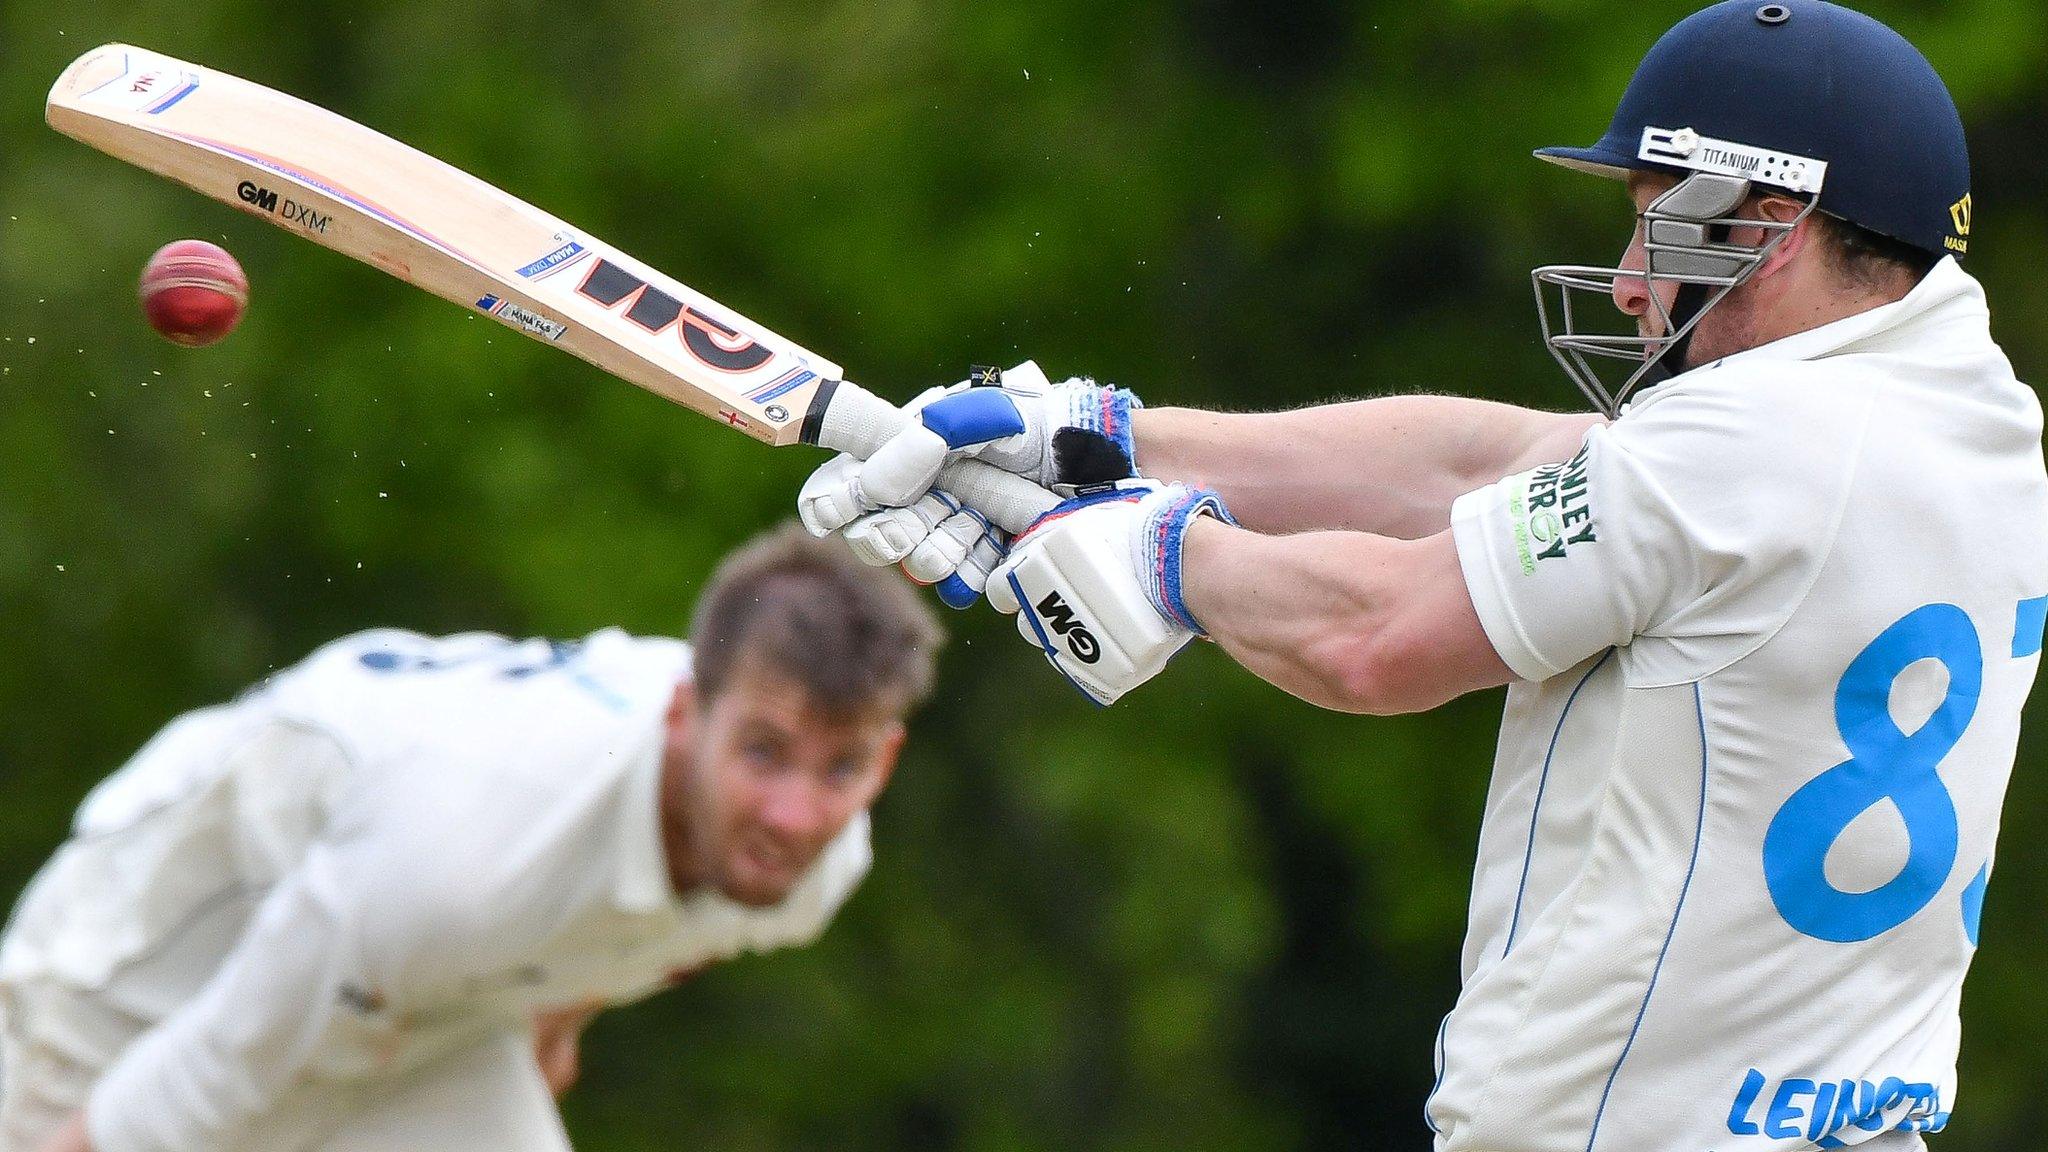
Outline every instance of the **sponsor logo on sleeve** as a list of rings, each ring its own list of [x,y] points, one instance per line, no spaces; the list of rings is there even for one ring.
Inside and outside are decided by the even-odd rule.
[[[1525,575],[1533,574],[1541,561],[1565,558],[1572,547],[1594,543],[1597,539],[1588,481],[1588,448],[1584,446],[1567,462],[1543,466],[1510,481],[1508,507],[1519,566]]]

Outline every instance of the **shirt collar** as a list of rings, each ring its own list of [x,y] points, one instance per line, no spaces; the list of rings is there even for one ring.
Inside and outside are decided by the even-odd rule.
[[[681,907],[672,888],[661,826],[661,793],[664,738],[659,725],[639,750],[627,782],[627,792],[618,833],[620,865],[614,891],[614,900],[624,910],[649,913],[665,907]]]
[[[1944,257],[1904,298],[1837,321],[1734,354],[1698,370],[1713,370],[1724,366],[1769,361],[1809,361],[1860,350],[1859,344],[1901,329],[1944,323],[1974,313],[1988,319],[1988,309],[1981,286],[1951,257]]]

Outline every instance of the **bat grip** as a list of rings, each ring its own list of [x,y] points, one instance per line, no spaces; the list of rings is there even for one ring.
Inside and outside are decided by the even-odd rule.
[[[1012,534],[1020,533],[1060,501],[1060,497],[1026,478],[978,460],[966,459],[946,465],[934,485],[986,515],[993,524]]]
[[[912,418],[901,409],[846,381],[835,381],[821,388],[814,396],[801,436],[807,442],[864,459],[908,425]],[[964,459],[947,464],[933,484],[985,515],[995,525],[1012,534],[1020,532],[1061,500],[1057,495],[1026,478],[978,460]]]

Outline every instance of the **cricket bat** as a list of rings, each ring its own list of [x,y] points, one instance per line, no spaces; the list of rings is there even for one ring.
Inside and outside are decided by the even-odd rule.
[[[468,308],[768,444],[807,443],[864,458],[909,420],[897,407],[844,380],[840,367],[595,238],[461,170],[342,116],[253,82],[129,45],[108,44],[85,53],[67,68],[50,91],[45,114],[52,127],[119,159],[156,173]],[[950,464],[938,483],[1009,531],[1020,531],[1058,499],[1028,480],[974,460]]]

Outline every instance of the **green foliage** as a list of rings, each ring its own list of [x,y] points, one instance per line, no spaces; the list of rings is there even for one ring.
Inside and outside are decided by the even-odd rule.
[[[1627,222],[1616,190],[1526,159],[1532,146],[1593,139],[1643,48],[1690,5],[1470,0],[1433,4],[1041,3],[744,0],[262,5],[236,0],[154,7],[0,3],[0,784],[0,892],[14,892],[55,844],[83,792],[174,712],[219,699],[336,634],[374,624],[575,635],[604,625],[672,632],[719,554],[787,512],[812,455],[769,452],[512,333],[55,135],[39,122],[44,88],[84,48],[121,38],[239,72],[339,109],[522,195],[835,359],[890,396],[1021,357],[1130,384],[1154,401],[1260,408],[1381,391],[1443,388],[1556,407],[1577,401],[1539,347],[1526,269],[1618,250]],[[1499,699],[1383,722],[1317,713],[1201,650],[1113,712],[1089,711],[986,611],[955,616],[946,678],[878,815],[877,872],[817,949],[735,964],[597,1025],[568,1115],[587,1149],[1421,1149],[1435,1023],[1454,998],[1465,891]],[[2048,364],[2048,288],[2031,267],[2048,238],[2039,127],[2048,98],[2048,13],[2034,0],[1871,4],[1922,43],[1953,84],[1975,135],[1978,273],[2023,378]],[[2022,750],[1966,1016],[1962,1104],[1944,1150],[2021,1148],[2033,1139],[2048,932],[2027,911],[2048,899],[2039,715]],[[255,288],[251,315],[227,344],[191,353],[160,343],[139,323],[132,278],[154,246],[183,234],[218,238],[242,257]]]

